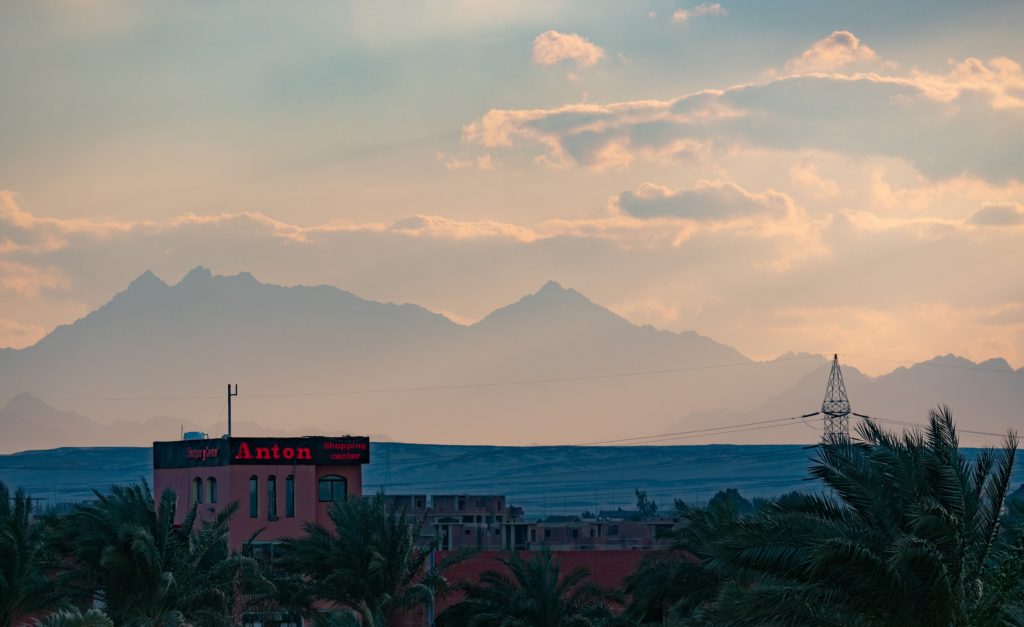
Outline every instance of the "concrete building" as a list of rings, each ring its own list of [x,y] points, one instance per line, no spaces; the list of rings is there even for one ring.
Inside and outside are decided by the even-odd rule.
[[[660,548],[670,544],[658,531],[671,529],[675,521],[666,517],[645,521],[635,520],[635,512],[611,511],[607,517],[585,518],[581,516],[551,516],[532,522],[525,519],[523,509],[509,505],[505,496],[461,494],[449,495],[389,495],[385,497],[390,506],[405,511],[410,518],[422,522],[421,543],[428,546],[435,539],[440,551],[452,551],[467,548],[488,551],[511,551],[536,550],[546,545],[553,550],[565,551],[580,550],[640,549]]]
[[[245,438],[193,439],[153,443],[153,485],[157,496],[170,487],[177,495],[176,522],[180,522],[195,503],[201,517],[210,518],[230,503],[238,501],[239,509],[231,524],[229,541],[231,549],[238,550],[256,531],[260,531],[258,550],[271,550],[274,539],[302,535],[304,523],[311,521],[329,524],[328,511],[331,503],[362,495],[362,465],[370,462],[369,439],[364,437],[317,437],[294,438]]]

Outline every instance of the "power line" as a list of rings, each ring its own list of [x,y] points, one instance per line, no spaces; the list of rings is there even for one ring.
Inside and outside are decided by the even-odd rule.
[[[457,390],[589,381],[634,377],[749,366],[763,366],[797,360],[820,359],[819,355],[803,355],[766,361],[750,361],[668,368],[570,376],[470,383],[372,388],[348,390],[330,390],[287,392],[275,392],[246,395],[250,398],[277,398],[356,395]],[[159,395],[151,396],[54,397],[53,401],[78,402],[135,402],[209,400],[223,398],[216,395]],[[989,372],[1012,375],[1021,373],[1015,370],[976,366],[964,366],[923,362],[848,354],[843,355],[848,357],[904,364],[979,372]],[[15,397],[5,397],[3,401],[9,401]]]
[[[892,419],[888,419],[875,416],[869,416],[856,413],[852,414],[859,417],[887,423],[896,424],[928,429],[928,425],[908,421]],[[957,426],[956,431],[957,434],[965,433],[975,435],[986,436],[1005,437],[1008,433],[998,433],[982,431],[963,429]]]
[[[797,416],[730,425],[705,429],[701,429],[653,435],[589,442],[579,444],[576,446],[591,446],[623,442],[627,442],[660,438],[728,429],[779,422],[796,420],[817,415],[819,411],[801,416]]]
[[[519,490],[530,485],[522,483],[522,479],[536,479],[539,486],[552,485],[550,478],[569,475],[574,476],[594,471],[592,469],[575,470],[545,471],[542,476],[532,471],[527,474],[505,474],[496,480],[492,477],[459,480],[457,485],[466,485],[480,483],[497,486],[510,481],[515,481]],[[734,455],[718,454],[714,456],[704,455],[697,458],[659,461],[641,465],[623,466],[615,466],[615,473],[671,468],[695,464],[708,464],[716,461],[721,462],[737,457]],[[801,445],[780,445],[791,449],[756,455],[757,461],[769,461],[806,455]],[[452,484],[451,478],[446,479],[397,482],[387,482],[388,487],[430,486],[445,482]],[[601,480],[588,481],[566,480],[557,483],[573,485],[582,484],[606,484]],[[367,483],[363,486],[380,487],[385,483]]]
[[[755,361],[733,362],[679,367],[558,377],[525,379],[472,383],[447,384],[423,386],[386,387],[348,390],[337,390],[248,394],[246,398],[276,398],[326,396],[338,396],[389,393],[439,391],[532,385],[554,383],[566,383],[584,381],[646,376],[749,366],[762,366],[791,361],[813,359],[819,358],[810,354],[761,362]],[[60,397],[52,400],[69,401],[150,401],[219,399],[223,396],[203,395],[184,395],[180,396],[85,397]]]

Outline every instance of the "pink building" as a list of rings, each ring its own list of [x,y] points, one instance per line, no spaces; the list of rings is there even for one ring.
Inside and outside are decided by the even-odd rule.
[[[328,437],[311,436],[298,438],[251,438],[241,437],[155,442],[153,446],[154,489],[157,496],[170,487],[177,496],[176,522],[180,522],[194,503],[202,517],[210,517],[232,502],[239,502],[239,510],[232,521],[229,540],[231,548],[237,550],[257,531],[263,529],[256,541],[271,550],[275,539],[302,535],[304,523],[311,521],[329,524],[328,511],[331,503],[362,494],[362,465],[370,462],[369,440],[365,437]]]

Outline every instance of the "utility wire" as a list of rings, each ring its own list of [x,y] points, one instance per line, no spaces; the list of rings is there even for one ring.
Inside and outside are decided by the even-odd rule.
[[[558,377],[525,379],[472,383],[449,384],[421,386],[388,387],[346,390],[291,392],[246,394],[246,398],[278,398],[324,396],[338,396],[389,393],[437,391],[531,385],[553,383],[563,383],[584,381],[646,376],[749,366],[762,366],[791,361],[821,358],[817,356],[805,355],[761,362],[755,361],[734,362],[680,367]],[[221,399],[223,395],[186,395],[180,396],[83,397],[63,397],[52,399],[63,401],[148,401]]]
[[[247,398],[277,398],[356,395],[413,392],[421,392],[487,388],[603,380],[749,366],[762,366],[791,361],[822,358],[817,355],[803,355],[766,361],[748,361],[680,367],[545,378],[537,378],[488,382],[358,389],[286,392],[248,394]],[[223,395],[162,395],[158,396],[135,396],[57,397],[47,400],[89,402],[138,402],[221,399]],[[843,356],[865,359],[969,371],[1019,375],[1022,371],[976,366],[963,366],[922,362],[914,364],[913,360],[904,360],[845,354]],[[3,401],[9,401],[14,397],[5,397]]]
[[[814,416],[820,412],[814,412],[801,416],[797,416],[730,425],[705,429],[701,429],[677,432],[646,436],[641,436],[608,440],[587,442],[576,445],[578,446],[591,446],[615,443],[645,440],[713,431],[780,422],[786,422]]]

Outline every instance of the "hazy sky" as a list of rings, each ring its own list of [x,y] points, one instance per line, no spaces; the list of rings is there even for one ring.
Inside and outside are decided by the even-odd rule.
[[[247,270],[266,282],[336,285],[368,298],[420,304],[468,323],[554,278],[633,321],[675,330],[695,329],[758,359],[793,350],[918,360],[951,351],[977,360],[997,356],[1024,363],[1024,2],[694,2],[646,1],[214,2],[153,3],[70,0],[3,2],[0,12],[0,346],[23,347],[101,304],[147,268],[172,282],[200,263],[223,275]],[[871,373],[890,369],[893,363],[848,359]]]

